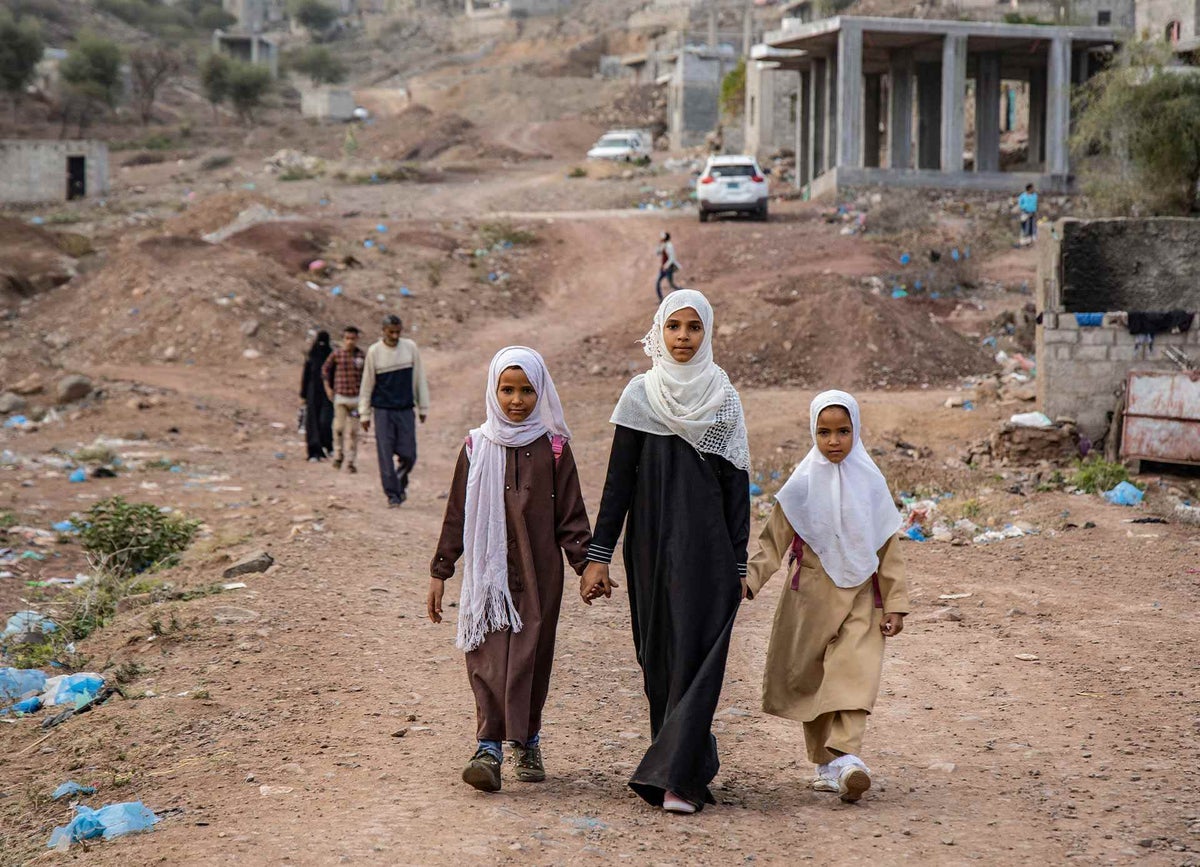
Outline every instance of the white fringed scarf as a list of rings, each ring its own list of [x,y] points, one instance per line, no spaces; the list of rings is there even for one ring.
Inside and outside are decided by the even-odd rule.
[[[860,411],[857,401],[847,393],[835,390],[823,392],[815,397],[810,408],[810,431],[815,445],[777,493],[776,499],[796,533],[817,556],[828,575],[839,588],[859,587],[879,569],[878,552],[899,529],[902,521],[884,476],[866,450],[861,440]],[[844,407],[850,416],[853,432],[853,445],[843,461],[835,464],[823,456],[815,444],[818,417],[821,411],[832,406]]]
[[[505,487],[507,448],[525,446],[547,435],[570,436],[553,381],[540,354],[528,347],[510,346],[499,351],[491,361],[485,398],[487,421],[470,432],[469,469],[465,502],[464,531],[464,565],[456,645],[465,652],[480,646],[488,633],[509,628],[519,633],[522,623],[509,590]],[[508,419],[495,393],[502,372],[510,367],[520,367],[537,393],[537,404],[528,418],[519,424]]]
[[[720,455],[739,469],[748,470],[750,463],[747,433],[740,399],[726,373],[713,361],[713,311],[704,294],[693,290],[677,290],[666,296],[656,313],[652,327],[643,340],[644,350],[653,362],[651,370],[632,379],[621,396],[610,420],[614,424],[656,435],[677,435],[701,452]],[[695,309],[701,318],[705,332],[701,345],[689,361],[681,363],[674,360],[664,344],[663,327],[673,313],[688,307]]]

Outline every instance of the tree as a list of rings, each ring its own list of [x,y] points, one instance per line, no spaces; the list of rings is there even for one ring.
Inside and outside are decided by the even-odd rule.
[[[178,76],[182,67],[182,59],[177,51],[158,43],[153,44],[132,50],[130,58],[130,64],[134,95],[143,125],[149,124],[158,91],[164,84]]]
[[[201,64],[200,69],[201,84],[206,98],[213,107],[214,121],[217,117],[218,106],[228,98],[230,93],[229,82],[232,70],[232,63],[225,55],[214,53],[207,56]]]
[[[1132,42],[1121,50],[1111,66],[1093,77],[1076,95],[1076,128],[1071,144],[1079,160],[1085,190],[1102,210],[1115,214],[1189,214],[1197,208],[1200,179],[1200,77],[1190,68],[1174,66],[1167,47]]]
[[[63,82],[62,106],[64,131],[70,117],[76,118],[80,136],[94,116],[116,106],[121,92],[121,49],[116,43],[91,34],[82,34],[58,69]]]
[[[231,67],[228,83],[228,92],[230,100],[242,121],[247,123],[253,119],[253,111],[261,102],[262,98],[270,88],[272,81],[270,71],[263,66],[244,62],[234,62]]]
[[[15,125],[18,103],[26,87],[33,79],[37,65],[43,56],[44,45],[35,19],[26,17],[17,20],[6,10],[0,9],[0,89],[9,94],[12,103],[13,121]]]
[[[292,0],[289,7],[292,17],[313,34],[318,35],[325,32],[339,17],[338,11],[320,0]]]
[[[286,65],[289,69],[307,76],[314,85],[339,83],[345,80],[347,73],[347,67],[325,47],[312,45],[292,51],[287,57]]]

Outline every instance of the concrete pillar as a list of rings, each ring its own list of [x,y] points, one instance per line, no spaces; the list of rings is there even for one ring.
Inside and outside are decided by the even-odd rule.
[[[810,70],[799,72],[799,85],[797,97],[796,134],[796,181],[798,188],[808,184],[812,178],[812,166],[811,115],[812,75]]]
[[[910,169],[912,164],[912,113],[914,65],[911,51],[898,51],[893,54],[890,60],[889,75],[889,90],[890,100],[888,124],[888,134],[890,150],[889,159],[889,167],[895,169]]]
[[[749,57],[753,44],[753,30],[752,7],[748,5],[743,9],[742,57]]]
[[[826,121],[826,136],[824,152],[824,165],[827,170],[834,168],[839,164],[838,141],[838,59],[836,54],[827,58],[825,95],[826,103],[825,117]]]
[[[975,168],[976,172],[998,172],[1000,168],[1000,152],[1001,56],[999,52],[986,52],[978,54],[975,94],[976,153]]]
[[[1031,170],[1040,171],[1045,158],[1045,131],[1047,84],[1046,69],[1035,68],[1030,71],[1029,115],[1028,124],[1028,166]]]
[[[708,12],[707,27],[707,45],[714,50],[717,46],[717,11],[715,6],[710,5]]]
[[[850,25],[847,19],[842,19],[842,27],[838,35],[838,63],[837,94],[839,142],[835,164],[859,168],[864,164],[862,42],[862,31],[856,26]],[[876,156],[878,152],[878,92],[876,93]]]
[[[259,50],[259,36],[256,34],[250,36],[251,56],[251,63],[257,65],[260,59]]]
[[[918,110],[917,125],[917,165],[919,169],[939,170],[941,162],[941,143],[942,97],[941,66],[937,63],[917,63],[916,68],[916,75]]]
[[[1045,172],[1050,175],[1065,178],[1068,173],[1068,140],[1070,121],[1071,40],[1067,37],[1061,37],[1051,40],[1049,52],[1045,138],[1046,162]]]
[[[881,166],[881,148],[882,90],[883,76],[879,74],[869,74],[864,77],[863,120],[863,166],[877,168]]]
[[[967,50],[967,37],[963,35],[947,35],[943,38],[941,128],[941,153],[940,168],[942,172],[960,172],[963,167],[963,152],[965,137],[965,93]]]
[[[825,171],[826,135],[826,119],[827,93],[826,80],[828,69],[825,58],[813,58],[810,76],[812,84],[810,103],[810,146],[809,151],[812,168],[810,177],[814,178]]]

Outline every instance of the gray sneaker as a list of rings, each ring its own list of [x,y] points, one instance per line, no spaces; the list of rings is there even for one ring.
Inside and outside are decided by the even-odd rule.
[[[546,777],[540,746],[527,747],[517,744],[512,744],[513,753],[512,760],[515,765],[515,775],[518,780],[524,782],[543,782]]]
[[[488,750],[480,748],[464,769],[462,775],[462,780],[480,791],[489,792],[495,792],[501,790],[501,762]]]

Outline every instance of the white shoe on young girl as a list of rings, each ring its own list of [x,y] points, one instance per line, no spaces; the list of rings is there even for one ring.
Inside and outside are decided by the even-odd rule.
[[[694,804],[668,791],[664,794],[663,809],[668,812],[683,814],[692,814],[696,812],[696,808]]]
[[[838,794],[843,802],[852,803],[858,801],[870,787],[872,782],[869,770],[859,757],[848,754],[839,757],[830,767],[837,765]]]
[[[833,768],[833,763],[826,764],[820,764],[816,766],[816,775],[809,786],[815,791],[829,793],[839,793],[838,775],[838,771]]]

